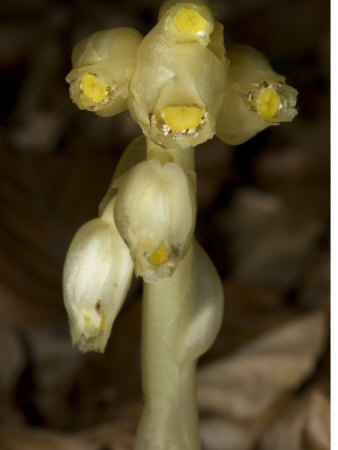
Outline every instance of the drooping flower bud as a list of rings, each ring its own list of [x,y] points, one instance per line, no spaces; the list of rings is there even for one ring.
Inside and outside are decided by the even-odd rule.
[[[115,185],[118,189],[114,211],[115,223],[122,237],[128,246],[135,265],[135,274],[143,277],[145,281],[150,282],[169,276],[173,273],[178,263],[185,253],[190,243],[195,225],[196,205],[194,193],[193,182],[177,164],[170,162],[163,165],[157,160],[148,160],[136,165],[123,176],[116,180]]]
[[[248,46],[242,45],[237,45],[227,48],[227,56],[230,60],[230,66],[225,88],[225,95],[224,102],[217,118],[216,131],[217,136],[226,143],[233,145],[241,144],[269,126],[292,120],[297,113],[295,106],[298,92],[293,88],[285,84],[285,78],[273,71],[267,58],[260,52]]]
[[[69,316],[73,346],[77,345],[82,352],[92,351],[103,352],[110,334],[113,323],[122,305],[129,287],[133,270],[133,266],[128,249],[114,226],[101,219],[94,219],[82,226],[74,237],[67,254],[63,275],[64,297],[65,306]]]
[[[67,75],[66,80],[70,85],[70,97],[79,108],[94,111],[97,115],[108,117],[119,113],[127,108],[128,87],[130,78],[136,63],[136,54],[142,38],[141,34],[132,28],[118,28],[97,32],[81,40],[74,48],[72,55],[73,70]]]
[[[223,41],[223,27],[216,23],[209,46],[204,46],[192,39],[177,43],[177,33],[174,33],[167,23],[171,15],[164,14],[161,20],[142,41],[137,57],[137,65],[131,80],[128,105],[134,120],[138,122],[144,134],[156,143],[167,148],[185,148],[197,145],[213,137],[215,130],[216,117],[223,101],[227,64],[225,56]]]

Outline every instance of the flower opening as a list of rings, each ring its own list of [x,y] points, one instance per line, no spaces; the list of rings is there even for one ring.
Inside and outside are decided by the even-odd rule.
[[[195,34],[200,33],[205,30],[208,25],[208,22],[199,12],[192,8],[182,8],[179,13],[175,15],[174,19],[177,26],[180,30],[190,34]]]
[[[82,77],[81,82],[81,89],[85,97],[98,103],[102,101],[106,98],[107,94],[107,86],[99,82],[97,76],[89,73],[85,73]]]

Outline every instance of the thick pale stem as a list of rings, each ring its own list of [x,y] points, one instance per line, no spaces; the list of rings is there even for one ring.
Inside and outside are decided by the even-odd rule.
[[[195,361],[183,364],[179,361],[180,349],[178,345],[177,337],[182,333],[180,317],[184,309],[184,300],[189,289],[192,263],[192,246],[178,266],[173,276],[151,283],[144,283],[142,334],[142,347],[143,387],[145,399],[145,406],[137,437],[136,450],[167,450],[171,449],[184,450],[198,450],[200,446],[196,398],[195,379]]]
[[[183,363],[180,357],[181,351],[178,336],[182,335],[182,322],[179,320],[184,311],[184,303],[190,284],[192,273],[192,245],[178,266],[173,276],[159,280],[153,283],[144,283],[142,331],[142,370],[145,405],[138,431],[135,446],[135,450],[199,450],[200,446],[195,381],[195,362],[194,357],[189,363]],[[194,154],[192,148],[178,151],[165,149],[147,141],[147,159],[157,159],[162,163],[172,161],[178,164],[187,171],[194,171]]]

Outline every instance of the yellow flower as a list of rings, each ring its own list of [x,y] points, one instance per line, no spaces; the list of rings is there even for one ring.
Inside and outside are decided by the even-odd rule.
[[[170,162],[163,165],[157,160],[149,160],[137,164],[124,175],[117,179],[113,186],[118,189],[114,210],[115,223],[120,233],[130,250],[131,256],[134,262],[136,275],[143,277],[145,281],[151,282],[157,279],[170,276],[174,271],[178,263],[186,252],[191,240],[195,224],[196,207],[193,183],[185,173],[177,164]]]
[[[80,109],[86,109],[94,112],[101,116],[111,116],[119,113],[127,108],[128,86],[130,77],[136,64],[136,55],[142,36],[135,30],[131,28],[117,28],[97,32],[80,41],[74,48],[72,55],[73,70],[67,75],[66,80],[70,85],[70,96]]]
[[[223,42],[223,27],[216,22],[209,46],[201,45],[196,39],[177,43],[176,35],[167,24],[168,16],[164,15],[160,21],[143,40],[138,51],[137,64],[131,80],[128,104],[132,116],[140,125],[144,134],[156,143],[167,148],[184,148],[197,145],[213,137],[215,130],[216,117],[223,102],[227,67]]]
[[[246,141],[262,130],[272,125],[277,125],[282,122],[291,121],[297,113],[295,106],[298,92],[293,88],[285,84],[285,78],[273,71],[267,58],[260,52],[248,46],[242,45],[237,45],[228,48],[227,55],[231,62],[225,86],[225,95],[224,102],[217,118],[216,131],[217,136],[226,143],[234,145],[240,144]]]

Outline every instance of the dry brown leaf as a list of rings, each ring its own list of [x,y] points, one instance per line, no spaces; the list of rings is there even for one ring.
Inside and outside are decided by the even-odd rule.
[[[313,392],[311,396],[309,408],[307,412],[307,418],[305,422],[305,426],[302,438],[302,450],[330,450],[330,404],[328,399],[321,392]]]
[[[83,434],[86,441],[96,446],[95,448],[102,449],[100,448],[119,450],[133,450],[133,446],[136,433],[136,427],[129,427],[119,423],[113,422],[100,425]]]
[[[120,409],[117,417],[112,421],[101,424],[79,434],[85,441],[95,444],[99,449],[129,450],[133,449],[138,422],[142,411],[142,406],[141,401],[137,403],[134,403]]]
[[[28,429],[14,429],[10,431],[0,431],[0,446],[1,450],[79,450],[98,450],[98,447],[91,444],[87,444],[85,441],[75,437],[68,436],[64,434],[56,432],[43,430],[42,429],[33,431]]]
[[[318,217],[306,217],[291,210],[280,196],[266,193],[250,187],[238,189],[234,195],[229,208],[218,213],[217,218],[217,227],[227,240],[227,249],[225,249],[231,260],[231,276],[237,281],[257,284],[284,292],[294,288],[307,270],[309,262],[317,250],[319,239],[323,232],[323,224]]]
[[[330,408],[328,399],[320,392],[311,390],[301,397],[292,401],[273,424],[269,424],[261,439],[258,450],[325,450],[330,450]]]
[[[198,394],[200,408],[204,411],[222,415],[232,420],[252,420],[265,413],[285,395],[300,386],[311,374],[325,343],[326,334],[326,315],[322,310],[289,322],[275,330],[266,334],[244,346],[230,356],[203,367],[198,374]]]
[[[247,450],[251,449],[251,445],[255,438],[256,434],[253,427],[233,421],[225,420],[217,417],[203,419],[201,422],[201,427],[202,449],[209,450]]]

